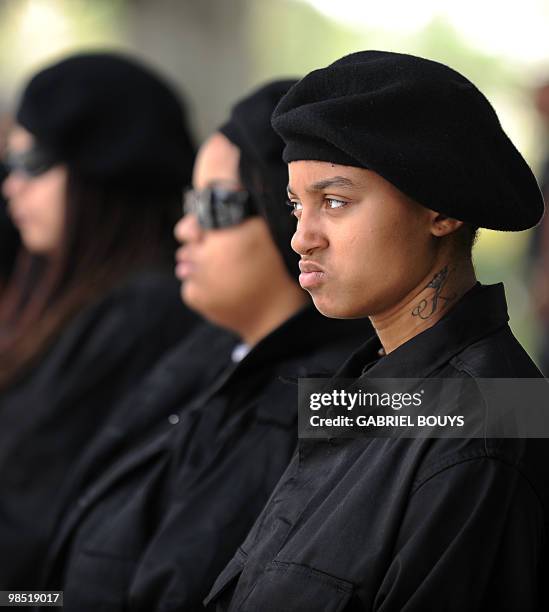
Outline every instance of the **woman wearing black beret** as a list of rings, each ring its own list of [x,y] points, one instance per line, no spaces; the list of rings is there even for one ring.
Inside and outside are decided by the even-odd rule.
[[[519,231],[537,224],[543,213],[543,201],[531,170],[503,131],[489,102],[466,78],[442,64],[407,55],[372,51],[352,54],[306,76],[283,97],[273,116],[273,125],[285,142],[284,160],[289,163],[289,197],[299,223],[291,244],[300,255],[301,285],[309,291],[317,308],[328,317],[369,317],[377,333],[340,370],[337,378],[356,378],[366,388],[376,379],[449,379],[476,384],[476,379],[537,378],[541,375],[509,329],[503,285],[484,286],[477,282],[470,255],[477,227]],[[510,610],[547,610],[547,543],[549,515],[549,448],[546,440],[489,438],[481,433],[476,437],[383,437],[304,440],[252,530],[216,582],[206,601],[210,610],[329,612],[351,610],[391,612]]]
[[[127,57],[106,52],[72,56],[37,73],[24,88],[9,138],[6,162],[9,173],[2,186],[11,216],[20,233],[23,246],[11,284],[4,290],[0,304],[0,589],[33,589],[41,568],[44,545],[60,505],[59,493],[76,459],[97,433],[115,402],[131,388],[156,359],[190,330],[197,318],[181,305],[172,273],[174,242],[171,234],[184,187],[190,179],[194,154],[178,97],[152,71]]]
[[[298,258],[289,245],[296,224],[286,205],[287,168],[282,160],[283,142],[270,126],[270,117],[276,104],[294,81],[282,80],[266,84],[236,103],[228,120],[200,147],[193,173],[193,189],[185,197],[185,214],[174,231],[181,245],[176,254],[176,272],[184,302],[218,327],[198,330],[164,359],[118,410],[115,423],[109,422],[109,435],[118,430],[120,439],[127,438],[134,414],[150,414],[149,434],[80,485],[80,497],[61,521],[50,550],[46,581],[48,589],[64,589],[64,609],[76,612],[109,611],[198,610],[216,576],[247,533],[289,461],[296,445],[297,389],[295,378],[307,372],[332,374],[350,352],[373,333],[368,320],[336,321],[320,315],[298,283]],[[189,393],[204,372],[216,373],[213,384],[205,385],[198,396]]]

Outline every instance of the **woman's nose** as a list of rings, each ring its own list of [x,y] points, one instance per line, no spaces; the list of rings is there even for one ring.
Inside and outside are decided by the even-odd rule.
[[[326,237],[322,231],[317,219],[302,213],[294,234],[291,240],[291,248],[297,253],[302,256],[309,254],[314,250],[326,248],[328,242]]]
[[[200,240],[203,234],[203,230],[198,221],[196,214],[192,213],[188,213],[181,218],[175,226],[174,231],[174,235],[177,241],[181,243],[194,242]]]
[[[9,200],[16,196],[23,188],[27,181],[19,172],[10,172],[4,180],[2,184],[2,193],[5,198]]]

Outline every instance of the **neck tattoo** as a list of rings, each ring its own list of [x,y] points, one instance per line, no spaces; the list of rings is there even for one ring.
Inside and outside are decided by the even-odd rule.
[[[450,272],[447,265],[438,272],[424,288],[424,290],[429,289],[434,289],[433,295],[429,298],[422,299],[416,307],[412,311],[412,315],[424,320],[431,317],[439,307],[439,302],[441,301],[441,308],[444,308],[448,302],[456,298],[457,293],[447,296],[442,295],[442,291],[448,279]]]

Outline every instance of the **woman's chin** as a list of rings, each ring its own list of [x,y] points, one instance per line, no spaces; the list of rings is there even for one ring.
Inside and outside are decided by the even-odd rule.
[[[328,318],[343,319],[349,319],[366,318],[368,315],[362,305],[351,304],[347,304],[339,300],[330,299],[325,296],[317,295],[312,295],[314,305],[319,312],[324,316]]]
[[[192,280],[184,280],[181,285],[180,293],[183,303],[191,309],[204,316],[204,310],[205,308],[203,299],[201,299],[200,293],[195,286]]]

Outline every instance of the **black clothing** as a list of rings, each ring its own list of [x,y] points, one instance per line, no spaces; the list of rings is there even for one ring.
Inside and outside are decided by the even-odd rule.
[[[47,584],[48,588],[62,587],[65,593],[64,604],[67,611],[157,611],[202,609],[201,601],[218,573],[247,533],[289,461],[296,444],[297,405],[297,386],[285,377],[304,375],[310,370],[317,373],[333,372],[362,339],[373,334],[368,321],[338,321],[324,318],[311,306],[307,306],[261,341],[239,363],[230,366],[207,393],[187,406],[181,404],[177,423],[170,434],[163,425],[149,439],[110,468],[88,489],[64,520],[53,548],[52,561],[56,567]]]
[[[298,261],[299,257],[290,247],[290,238],[295,230],[295,219],[291,216],[288,208],[284,205],[287,199],[288,170],[282,159],[284,143],[270,125],[270,118],[274,108],[281,98],[296,81],[296,79],[271,81],[237,102],[232,109],[230,119],[218,129],[241,151],[239,173],[246,188],[252,195],[260,212],[266,219],[271,235],[281,254],[291,277],[297,279],[299,275]]]
[[[245,541],[218,578],[206,601],[211,610],[329,612],[333,611],[424,612],[430,610],[474,612],[478,610],[527,611],[547,610],[547,531],[549,515],[549,453],[547,440],[491,439],[401,439],[373,438],[363,439],[300,440],[295,456]],[[362,381],[371,378],[537,377],[541,375],[509,330],[503,286],[476,286],[455,305],[438,323],[382,358],[378,357],[379,340],[375,338],[363,345],[337,375],[343,378],[360,377],[365,364],[371,364],[362,375]]]
[[[524,230],[537,224],[543,215],[544,205],[542,196],[529,166],[504,132],[492,107],[482,93],[465,77],[443,64],[415,56],[381,51],[362,51],[341,58],[326,68],[313,71],[292,87],[282,99],[273,114],[273,126],[286,143],[284,161],[317,160],[369,169],[379,174],[421,205],[478,227],[505,230]]]
[[[76,501],[103,473],[108,466],[112,465],[124,455],[153,437],[173,428],[178,422],[178,412],[212,384],[224,370],[230,361],[231,352],[237,343],[236,337],[227,331],[209,323],[201,323],[163,356],[147,375],[144,380],[126,395],[118,405],[114,407],[98,435],[89,443],[77,462],[71,469],[71,474],[63,493],[68,509],[70,503]]]
[[[47,540],[64,498],[61,493],[78,458],[108,418],[113,407],[141,378],[157,359],[192,328],[197,318],[181,304],[178,282],[165,272],[142,271],[75,316],[37,364],[23,379],[0,395],[0,573],[0,589],[33,589],[37,585]]]
[[[190,180],[194,156],[194,150],[187,127],[181,102],[169,86],[150,69],[128,56],[118,53],[78,53],[37,72],[25,87],[16,114],[17,122],[34,135],[41,146],[47,148],[59,161],[70,163],[71,168],[94,183],[115,183],[126,190],[154,184],[156,190],[181,190]]]
[[[10,277],[14,267],[16,256],[20,243],[19,234],[8,215],[6,202],[0,191],[0,291]],[[0,190],[4,181],[7,176],[7,170],[4,164],[0,161]]]

